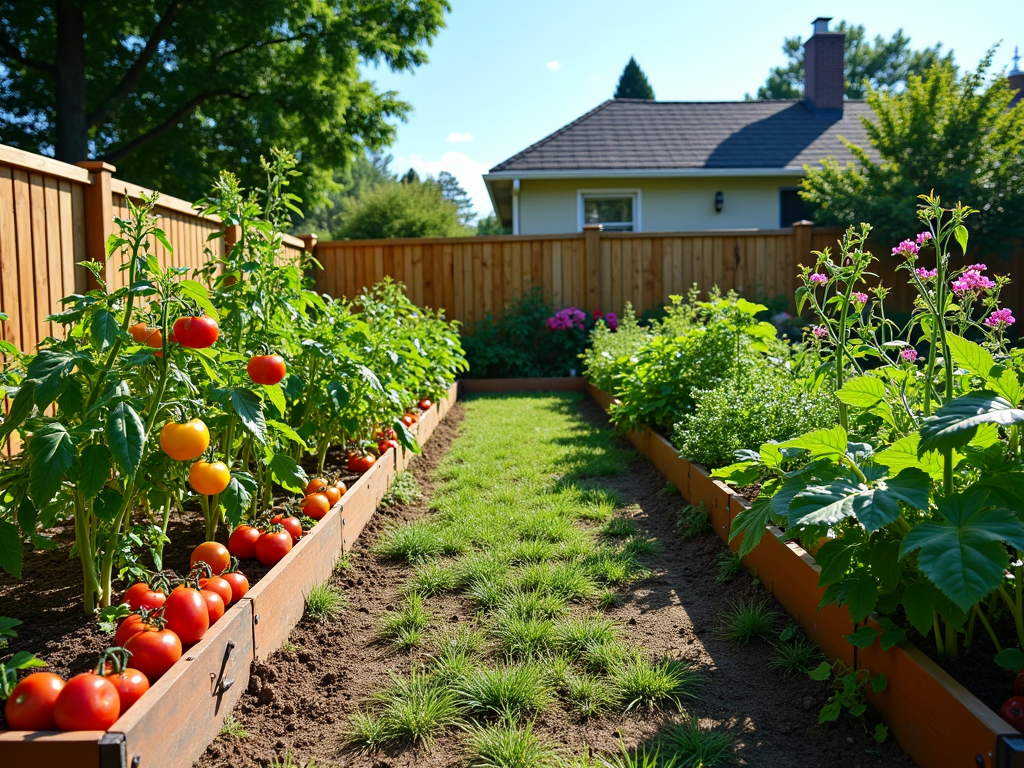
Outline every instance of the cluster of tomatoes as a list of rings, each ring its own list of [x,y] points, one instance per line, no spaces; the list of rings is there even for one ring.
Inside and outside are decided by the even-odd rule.
[[[223,616],[227,608],[245,595],[249,588],[247,576],[231,568],[231,555],[224,546],[215,542],[203,542],[193,552],[190,559],[191,573],[181,584],[171,589],[166,578],[159,576],[150,583],[136,583],[124,592],[121,602],[132,611],[117,626],[113,646],[103,653],[94,673],[78,674],[66,682],[55,673],[40,672],[29,675],[19,682],[4,706],[8,726],[15,730],[107,730],[181,657],[183,650],[200,641],[211,626]]]
[[[1005,701],[1000,709],[999,713],[1001,718],[1020,731],[1024,732],[1024,669],[1020,669],[1014,681],[1013,690],[1014,695]]]

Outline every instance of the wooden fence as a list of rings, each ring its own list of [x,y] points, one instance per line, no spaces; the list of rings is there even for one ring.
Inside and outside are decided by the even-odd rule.
[[[445,309],[447,316],[465,323],[502,313],[504,307],[534,287],[541,289],[545,299],[557,308],[573,305],[587,309],[620,312],[628,301],[638,313],[663,305],[671,294],[684,294],[695,283],[705,292],[713,286],[737,291],[751,299],[787,297],[792,305],[799,263],[814,264],[811,252],[830,246],[834,253],[842,230],[801,224],[788,229],[747,231],[608,233],[588,227],[584,233],[546,236],[507,236],[318,242],[314,253],[324,269],[317,273],[317,290],[337,297],[350,297],[388,275],[406,284],[410,298],[418,304]],[[888,255],[890,249],[875,244],[872,251],[881,257],[874,269],[883,284],[892,288],[891,306],[903,311],[911,310],[913,295],[904,273],[895,273],[896,260]],[[1000,273],[1024,274],[1024,250],[1012,260],[989,261],[990,268]],[[1024,286],[1010,283],[1003,303],[1024,313]]]

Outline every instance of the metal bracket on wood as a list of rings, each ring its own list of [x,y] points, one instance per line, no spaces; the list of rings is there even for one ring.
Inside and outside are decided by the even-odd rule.
[[[1024,736],[1002,734],[997,736],[996,749],[995,768],[1024,768]]]
[[[217,698],[217,711],[219,711],[220,705],[224,694],[233,686],[235,679],[224,677],[227,667],[227,665],[236,646],[234,640],[229,640],[226,644],[220,672],[217,674],[211,673],[211,694]]]
[[[127,768],[127,754],[125,736],[121,733],[105,733],[98,742],[99,768]]]

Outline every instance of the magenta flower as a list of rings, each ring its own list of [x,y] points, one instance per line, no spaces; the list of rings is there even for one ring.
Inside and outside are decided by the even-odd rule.
[[[918,356],[916,349],[908,349],[902,350],[900,354],[903,360],[910,363],[914,363]]]
[[[604,315],[604,314],[598,307],[593,313],[593,317],[596,319],[601,319]]]
[[[988,326],[997,330],[1002,330],[1015,323],[1015,319],[1010,309],[1004,308],[993,311],[984,322]]]
[[[983,263],[970,266],[957,280],[952,281],[952,290],[959,297],[968,297],[972,298],[983,292],[995,287],[995,282],[980,273],[987,267]]]
[[[897,246],[892,249],[892,255],[897,256],[904,256],[912,259],[916,257],[920,249],[919,245],[910,239],[906,239]]]
[[[604,320],[612,331],[616,331],[618,326],[617,315],[613,312],[609,312],[604,316]]]
[[[915,270],[919,278],[923,280],[932,279],[937,276],[937,269],[931,269],[931,270],[922,267]]]
[[[916,238],[916,243],[918,247],[922,247],[926,242],[932,239],[931,232],[925,231],[918,234]]]
[[[863,305],[867,303],[868,299],[868,295],[862,292],[857,292],[852,294],[852,298],[857,305]]]
[[[819,339],[828,338],[828,333],[827,329],[822,326],[817,326],[812,329],[813,336]]]
[[[810,275],[809,279],[811,283],[820,284],[822,285],[827,283],[828,279],[826,275],[819,273],[814,273]]]

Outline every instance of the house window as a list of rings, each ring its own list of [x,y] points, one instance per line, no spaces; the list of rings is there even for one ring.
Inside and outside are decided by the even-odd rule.
[[[585,225],[601,224],[604,231],[636,232],[640,230],[640,190],[579,190],[579,230]]]
[[[782,188],[780,192],[780,228],[790,228],[794,222],[812,219],[812,210],[810,206],[803,198],[799,196],[797,188]]]

